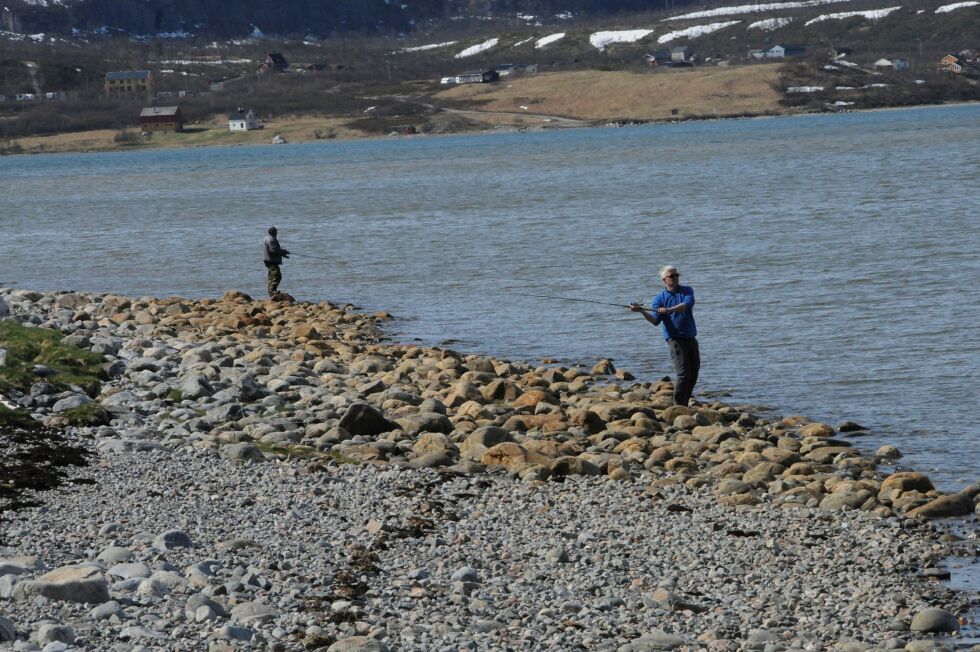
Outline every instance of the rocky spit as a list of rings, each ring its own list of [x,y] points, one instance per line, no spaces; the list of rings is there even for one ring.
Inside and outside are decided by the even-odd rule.
[[[73,483],[18,499],[23,508],[3,511],[0,526],[0,650],[373,650],[938,650],[964,647],[956,632],[977,597],[945,588],[940,560],[976,542],[956,540],[934,517],[974,517],[980,483],[954,494],[938,493],[923,473],[887,471],[898,450],[860,451],[860,425],[813,423],[801,417],[767,419],[744,406],[702,401],[690,407],[671,406],[670,382],[637,383],[607,360],[591,368],[539,366],[386,341],[382,329],[388,314],[361,315],[353,306],[259,301],[233,291],[218,300],[164,299],[0,289],[0,316],[65,332],[68,342],[105,355],[107,380],[98,389],[58,391],[40,377],[30,392],[5,397],[61,433],[72,450],[89,450],[88,465],[71,468]],[[104,408],[103,425],[67,426],[72,409],[92,402]]]

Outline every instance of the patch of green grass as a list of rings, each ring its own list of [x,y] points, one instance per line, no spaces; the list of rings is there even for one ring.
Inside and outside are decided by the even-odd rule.
[[[60,416],[66,418],[69,425],[78,426],[89,426],[108,425],[110,421],[111,416],[107,410],[97,403],[89,403],[61,413]]]
[[[61,332],[49,329],[26,327],[12,320],[0,321],[0,348],[7,349],[6,365],[0,369],[0,391],[8,389],[27,391],[38,378],[33,372],[33,367],[40,364],[49,367],[55,373],[46,380],[63,390],[71,385],[78,385],[91,395],[97,394],[105,377],[103,366],[105,360],[102,355],[64,343]]]
[[[180,403],[183,399],[183,395],[181,390],[176,388],[170,390],[165,396],[166,399],[174,402],[175,403]]]
[[[26,411],[18,409],[14,410],[10,409],[3,405],[0,405],[0,425],[31,429],[40,425],[38,422],[31,418]]]
[[[260,442],[256,442],[256,445],[262,452],[289,456],[298,459],[312,459],[331,460],[339,464],[359,464],[356,460],[345,456],[335,451],[322,452],[303,446],[288,444],[276,444]]]

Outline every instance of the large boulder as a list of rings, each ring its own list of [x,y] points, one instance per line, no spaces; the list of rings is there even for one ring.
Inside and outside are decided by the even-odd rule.
[[[579,457],[567,456],[563,456],[552,461],[549,467],[552,475],[559,476],[577,475],[592,476],[602,475],[600,468],[594,464]]]
[[[94,567],[73,565],[58,568],[47,573],[38,579],[21,582],[15,585],[12,597],[17,601],[27,601],[39,595],[52,600],[85,603],[100,604],[109,600],[108,583],[100,570]]]
[[[419,456],[435,452],[443,452],[455,450],[455,446],[445,434],[437,432],[426,432],[419,436],[419,437],[413,445],[413,452]]]
[[[339,427],[354,435],[376,436],[383,433],[398,429],[400,425],[387,419],[380,410],[366,403],[359,402],[351,404],[339,422]]]
[[[872,497],[872,493],[866,490],[859,490],[857,491],[836,491],[826,496],[819,504],[819,508],[826,511],[838,511],[845,507],[852,509],[859,509]]]
[[[559,401],[555,394],[550,391],[538,388],[534,388],[526,391],[512,402],[513,407],[535,407],[541,402],[554,405],[558,405]]]
[[[486,450],[480,460],[481,463],[488,466],[502,466],[509,469],[516,469],[524,467],[528,464],[528,452],[518,444],[513,442],[503,442],[492,447]]]
[[[634,414],[638,412],[647,412],[648,408],[632,403],[618,402],[604,402],[594,404],[589,408],[605,422],[616,421],[629,418]]]
[[[193,548],[193,543],[189,535],[185,531],[174,529],[163,532],[156,537],[153,542],[154,547],[163,550],[170,550],[178,548]]]
[[[327,652],[388,652],[388,648],[381,642],[365,636],[354,636],[338,640],[327,648]]]
[[[241,405],[237,403],[228,403],[214,407],[207,411],[206,418],[213,423],[224,423],[240,419],[244,415],[244,411]]]
[[[271,606],[260,602],[244,602],[235,606],[231,611],[231,620],[242,625],[254,625],[268,623],[278,618],[279,614],[278,610]]]
[[[799,431],[799,435],[801,438],[810,437],[815,437],[828,438],[833,437],[836,433],[834,428],[827,424],[816,422],[802,426]]]
[[[242,443],[228,444],[220,448],[220,456],[224,459],[232,461],[264,461],[265,458],[261,450],[253,443],[244,442]]]
[[[910,629],[913,632],[956,632],[959,628],[958,622],[952,613],[943,609],[935,608],[927,608],[916,613],[911,622]]]
[[[510,432],[502,428],[494,426],[485,426],[475,430],[464,440],[460,446],[460,453],[462,457],[475,461],[480,461],[487,450],[492,447],[504,442],[514,441]]]
[[[181,384],[180,389],[183,399],[195,400],[206,397],[211,396],[214,392],[206,376],[194,373],[186,377]]]
[[[930,480],[925,474],[917,472],[899,472],[893,474],[885,479],[881,484],[879,491],[879,499],[893,500],[903,493],[910,491],[918,491],[924,493],[934,490],[934,487]]]
[[[404,430],[411,433],[428,432],[434,432],[448,434],[453,431],[453,424],[446,416],[437,412],[420,412],[395,419],[396,423]]]
[[[931,518],[961,516],[970,514],[975,510],[973,497],[969,493],[960,493],[943,495],[923,505],[910,510],[906,515],[913,517]]]
[[[489,401],[502,401],[511,402],[521,395],[522,391],[514,382],[498,378],[493,380],[484,387],[482,391],[483,398]]]
[[[85,405],[93,403],[93,400],[84,394],[76,394],[63,398],[57,401],[52,408],[53,413],[59,413],[75,409]]]
[[[763,461],[754,466],[741,477],[742,481],[749,484],[765,484],[779,476],[785,471],[785,467],[775,462]]]

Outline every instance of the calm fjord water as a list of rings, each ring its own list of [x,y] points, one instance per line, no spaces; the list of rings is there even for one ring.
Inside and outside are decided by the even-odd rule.
[[[948,490],[980,477],[980,259],[980,217],[977,213],[980,163],[980,105],[915,110],[551,132],[100,154],[0,158],[0,218],[6,243],[0,285],[156,295],[218,296],[231,287],[262,296],[265,272],[259,256],[265,226],[275,223],[284,247],[330,260],[294,257],[285,264],[283,289],[304,300],[352,301],[369,310],[386,309],[405,319],[396,324],[396,338],[434,343],[453,337],[456,349],[530,360],[552,357],[589,364],[606,355],[645,380],[671,372],[667,349],[657,331],[626,310],[530,298],[522,294],[554,294],[624,303],[657,292],[659,266],[673,262],[696,292],[703,367],[698,392],[731,392],[725,400],[758,403],[833,423],[850,418],[871,428],[873,435],[857,443],[867,448],[893,442],[907,455],[901,462],[929,473]]]

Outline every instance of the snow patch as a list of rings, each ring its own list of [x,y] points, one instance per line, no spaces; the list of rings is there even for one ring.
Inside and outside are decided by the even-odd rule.
[[[251,64],[254,60],[241,58],[230,59],[212,58],[202,58],[200,59],[185,59],[163,60],[156,60],[152,63],[160,64],[189,66],[190,65],[217,65],[240,64]]]
[[[592,34],[589,39],[591,44],[600,51],[605,49],[609,45],[615,43],[624,43],[635,42],[649,35],[654,30],[644,29],[637,29],[635,30],[607,31],[596,32]]]
[[[787,87],[786,92],[789,93],[810,93],[819,92],[824,90],[824,86],[790,86],[792,87]]]
[[[404,53],[417,52],[455,45],[458,41],[447,41],[449,42],[436,43],[413,47],[404,48],[396,52],[400,53]]]
[[[849,0],[801,0],[795,1],[722,7],[708,10],[693,12],[667,18],[665,21],[683,20],[761,12],[787,9],[802,8],[851,1]]]
[[[566,33],[563,32],[554,34],[538,39],[535,45],[535,49],[540,49],[565,37]]]
[[[515,48],[530,42],[530,41],[535,40],[533,36],[526,39],[520,41],[514,44],[512,47]]]
[[[658,43],[662,44],[678,38],[693,38],[714,32],[727,27],[740,23],[741,21],[737,20],[735,21],[730,21],[706,24],[693,26],[688,28],[667,33],[658,38]]]
[[[973,0],[967,0],[969,1],[960,2],[942,6],[936,9],[935,13],[939,14],[942,13],[947,13],[958,9],[980,5],[980,2]]]
[[[491,39],[465,49],[457,54],[456,54],[454,58],[459,59],[468,57],[485,51],[495,46],[499,42],[499,38],[491,38]]]
[[[891,13],[900,9],[902,6],[897,6],[875,10],[861,11],[841,12],[821,15],[806,22],[805,26],[831,19],[844,19],[858,16],[873,20],[885,17]]]
[[[794,18],[790,17],[778,17],[754,22],[748,25],[748,29],[760,29],[764,31],[773,31],[794,22]]]

